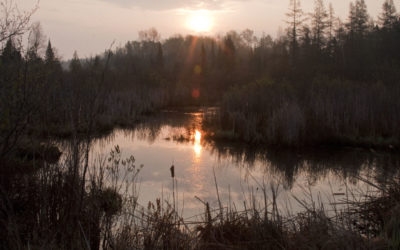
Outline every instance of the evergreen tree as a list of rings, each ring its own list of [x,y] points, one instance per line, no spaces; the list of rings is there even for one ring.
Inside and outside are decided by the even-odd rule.
[[[49,39],[48,44],[45,55],[45,60],[46,64],[50,64],[54,62],[55,61],[55,57],[50,40]]]
[[[370,19],[367,11],[367,7],[365,1],[363,0],[358,0],[356,1],[355,10],[355,30],[358,35],[363,36],[367,32],[369,19]]]
[[[12,39],[8,39],[0,57],[0,79],[3,83],[1,84],[11,84],[12,81],[14,81],[19,78],[23,63],[23,59],[19,50],[15,47],[13,42]]]
[[[393,26],[396,22],[398,18],[396,11],[396,8],[394,4],[393,0],[385,0],[385,1],[382,7],[382,12],[379,17],[379,23],[382,28],[389,29],[393,27]]]
[[[348,23],[346,23],[346,27],[348,32],[351,37],[355,34],[356,30],[356,8],[353,2],[351,2],[349,6],[349,12]]]
[[[328,26],[328,14],[326,10],[324,5],[323,0],[315,0],[315,5],[314,12],[312,16],[312,20],[313,42],[313,43],[319,51],[320,50],[322,49],[325,43],[325,33],[326,29]]]
[[[82,66],[80,60],[76,51],[75,51],[73,55],[73,57],[70,63],[69,68],[71,72],[75,72],[75,73],[80,71],[82,68]]]
[[[46,68],[49,75],[49,82],[59,82],[61,81],[61,77],[62,71],[61,64],[60,62],[55,55],[52,45],[50,40],[49,39],[45,54],[45,60],[44,58]]]
[[[364,0],[357,0],[355,4],[354,3],[350,3],[350,10],[348,19],[348,23],[346,25],[349,34],[352,40],[354,36],[361,37],[365,35],[368,30],[370,18],[367,11],[367,7]]]
[[[21,55],[20,51],[15,47],[13,42],[11,38],[9,39],[8,39],[4,48],[1,56],[3,64],[7,64],[13,61],[21,61],[22,58]]]

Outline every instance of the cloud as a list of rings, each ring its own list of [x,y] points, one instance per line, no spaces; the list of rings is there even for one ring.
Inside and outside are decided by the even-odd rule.
[[[126,8],[135,7],[147,10],[166,10],[182,8],[193,9],[207,9],[218,10],[223,8],[225,4],[229,2],[245,1],[247,0],[150,0],[100,0],[111,3],[119,5]]]

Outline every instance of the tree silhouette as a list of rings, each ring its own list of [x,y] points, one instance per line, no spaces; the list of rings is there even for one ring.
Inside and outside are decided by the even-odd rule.
[[[397,21],[398,20],[398,16],[396,12],[396,8],[394,4],[393,0],[385,0],[382,7],[382,12],[379,17],[379,23],[382,28],[389,29],[393,27]]]
[[[367,11],[367,7],[364,0],[357,0],[355,6],[354,21],[353,21],[355,24],[355,31],[357,35],[361,36],[365,35],[366,32],[368,28],[369,16]]]
[[[314,13],[312,14],[311,21],[312,25],[313,41],[314,46],[319,50],[320,50],[324,47],[325,43],[325,37],[326,29],[328,26],[328,14],[326,10],[324,5],[323,0],[315,0],[315,4]]]
[[[289,25],[288,30],[288,36],[290,41],[290,45],[291,51],[290,51],[292,59],[292,65],[294,66],[296,62],[297,57],[298,41],[299,34],[301,29],[301,25],[304,23],[305,19],[303,11],[301,8],[301,5],[300,0],[290,0],[289,8],[287,13],[286,14],[288,20],[286,21]]]

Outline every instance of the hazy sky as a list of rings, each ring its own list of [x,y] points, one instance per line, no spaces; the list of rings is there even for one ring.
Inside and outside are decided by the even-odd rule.
[[[64,59],[70,58],[76,49],[80,57],[90,56],[104,51],[115,40],[117,45],[123,45],[126,41],[138,39],[138,31],[154,27],[159,31],[164,39],[177,33],[184,34],[196,32],[187,27],[187,20],[199,10],[207,10],[213,24],[208,34],[212,35],[226,32],[233,29],[239,31],[249,27],[258,34],[266,33],[275,36],[280,27],[285,28],[285,15],[290,0],[40,0],[39,8],[33,17],[33,21],[40,21],[44,31],[58,50],[59,55]],[[346,20],[350,0],[331,0],[337,15]],[[369,12],[374,18],[379,14],[384,0],[366,0]],[[21,9],[28,9],[34,6],[37,0],[16,0]],[[314,0],[301,0],[304,12],[312,12]],[[329,0],[324,0],[328,6]],[[395,2],[399,5],[400,0]]]

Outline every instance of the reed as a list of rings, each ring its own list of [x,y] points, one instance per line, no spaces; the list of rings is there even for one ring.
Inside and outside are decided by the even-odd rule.
[[[255,182],[257,186],[262,192],[262,196],[256,196],[252,188],[248,189],[248,201],[244,204],[245,210],[238,210],[232,201],[225,202],[220,198],[217,178],[214,172],[214,176],[218,206],[214,209],[209,202],[196,197],[204,206],[204,213],[193,218],[184,218],[178,209],[179,197],[177,193],[176,169],[172,172],[173,188],[173,202],[163,197],[144,206],[138,203],[139,190],[136,185],[142,166],[136,166],[134,157],[123,158],[121,150],[117,146],[112,150],[108,158],[100,157],[95,161],[89,163],[86,174],[83,170],[87,163],[85,153],[78,154],[86,149],[85,145],[76,143],[70,154],[63,156],[64,161],[53,165],[42,161],[39,169],[33,174],[16,173],[9,181],[8,186],[2,179],[0,211],[0,238],[2,243],[0,249],[248,249],[398,249],[400,236],[400,220],[399,216],[400,198],[400,179],[395,178],[378,184],[362,180],[373,186],[378,192],[364,194],[364,198],[356,201],[350,197],[342,201],[345,205],[345,209],[328,210],[318,197],[313,197],[310,189],[304,187],[308,200],[296,200],[304,207],[303,212],[285,215],[278,207],[277,202],[280,184]]]

